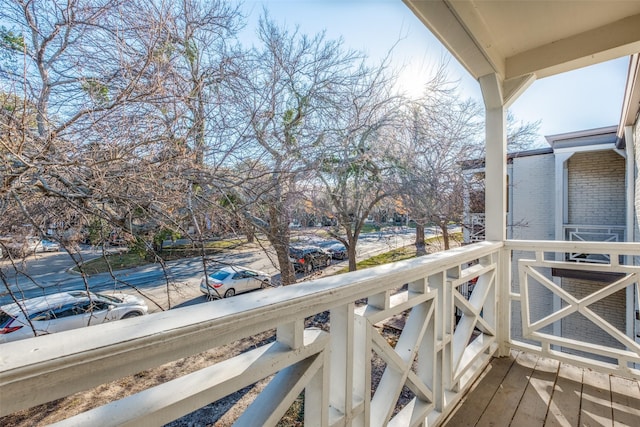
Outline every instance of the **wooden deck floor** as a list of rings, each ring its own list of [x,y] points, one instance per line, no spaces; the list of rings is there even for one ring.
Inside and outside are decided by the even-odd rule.
[[[513,352],[510,358],[495,358],[444,425],[448,427],[469,426],[518,427],[541,426],[592,426],[640,427],[640,382],[579,368],[528,353]]]

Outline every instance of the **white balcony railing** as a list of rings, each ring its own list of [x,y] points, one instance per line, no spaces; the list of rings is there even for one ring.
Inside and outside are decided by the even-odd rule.
[[[640,266],[633,265],[633,257],[640,254],[640,245],[629,243],[521,241],[506,241],[506,248],[511,254],[513,268],[518,274],[513,283],[509,297],[511,309],[521,315],[511,317],[511,332],[518,330],[518,336],[511,336],[509,342],[510,348],[518,348],[579,366],[583,366],[624,377],[640,378],[640,345],[636,339],[635,321],[636,303],[640,278]],[[598,258],[592,262],[585,260],[576,262],[566,255],[575,253],[597,254]],[[563,322],[584,328],[586,332],[566,332],[563,327]],[[514,321],[521,324],[517,328],[513,328]]]
[[[269,383],[237,421],[237,425],[275,425],[300,393],[304,392],[304,425],[436,425],[444,419],[493,356],[514,347],[637,378],[640,374],[633,364],[640,363],[640,346],[590,308],[590,304],[625,288],[637,286],[639,268],[618,263],[622,255],[640,255],[637,244],[597,244],[598,252],[606,252],[615,262],[611,265],[598,264],[596,268],[614,271],[625,276],[583,298],[573,297],[547,277],[551,267],[593,269],[593,265],[553,261],[552,252],[593,251],[594,244],[567,242],[484,242],[445,252],[344,275],[328,277],[289,287],[269,290],[112,323],[2,345],[0,354],[0,410],[3,415],[40,404],[273,329],[277,340],[179,378],[65,420],[59,425],[162,425],[267,377]],[[622,345],[609,347],[577,342],[546,332],[550,325],[575,311],[587,317],[616,339]],[[555,313],[531,316],[531,284],[535,282],[564,300]],[[378,326],[389,318],[402,318],[405,322],[401,334],[392,343],[378,332]],[[326,330],[305,328],[305,319],[328,311],[329,324]],[[511,259],[519,258],[519,274],[511,274]],[[410,390],[410,399],[399,398],[404,387]],[[509,329],[521,322],[519,338]],[[385,366],[381,376],[374,375],[375,366]],[[581,355],[564,352],[565,348],[581,350]],[[472,290],[468,296],[459,291],[463,288]],[[596,358],[585,357],[584,352],[595,353]]]
[[[625,241],[625,226],[588,225],[565,224],[563,227],[565,240],[570,241],[603,242],[621,242]],[[596,254],[576,252],[567,254],[567,259],[572,261],[579,262],[602,263],[607,264],[609,261],[604,254]]]

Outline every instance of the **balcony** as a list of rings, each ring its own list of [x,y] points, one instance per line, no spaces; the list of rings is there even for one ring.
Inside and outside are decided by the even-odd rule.
[[[3,416],[165,364],[272,330],[276,339],[236,356],[89,411],[73,415],[56,425],[162,425],[266,378],[268,383],[236,421],[236,425],[276,425],[298,396],[304,395],[304,426],[373,425],[445,425],[450,416],[471,416],[472,411],[456,410],[461,402],[478,404],[472,393],[484,386],[478,379],[500,371],[499,365],[520,366],[522,360],[529,360],[519,372],[523,381],[534,357],[556,366],[570,366],[607,375],[638,390],[640,347],[632,333],[634,318],[628,306],[626,330],[602,315],[602,303],[621,292],[633,301],[640,268],[626,261],[640,254],[639,246],[631,243],[510,241],[477,243],[465,247],[343,275],[328,277],[284,288],[273,289],[103,325],[3,345],[0,361],[0,411]],[[558,285],[551,273],[552,269],[607,272],[613,279],[594,287],[587,295],[576,295]],[[609,337],[608,343],[563,336],[562,321],[578,315]],[[566,253],[605,253],[609,264],[566,261]],[[626,408],[616,408],[639,419],[637,397],[631,397]],[[308,319],[327,312],[329,321],[320,328],[309,327]],[[383,335],[385,323],[401,330],[396,336]],[[575,408],[550,401],[554,411],[569,411]],[[500,411],[488,412],[486,421],[499,418]],[[541,306],[544,297],[552,303]],[[507,356],[518,355],[514,362]]]

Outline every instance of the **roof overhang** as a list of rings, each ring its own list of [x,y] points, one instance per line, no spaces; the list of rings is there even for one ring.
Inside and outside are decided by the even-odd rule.
[[[637,123],[640,112],[640,54],[634,54],[630,60],[626,83],[621,115],[617,135],[620,147],[624,146],[624,137],[625,127],[632,126]]]
[[[518,93],[533,80],[599,63],[640,52],[640,1],[609,0],[555,1],[436,0],[402,0],[470,73],[476,79],[495,73],[502,79],[505,100]]]
[[[565,150],[572,151],[579,151],[583,150],[592,151],[596,151],[604,149],[609,150],[614,148],[617,141],[617,126],[609,126],[595,129],[584,130],[548,136],[545,137],[548,143],[553,147],[553,151],[557,152]]]

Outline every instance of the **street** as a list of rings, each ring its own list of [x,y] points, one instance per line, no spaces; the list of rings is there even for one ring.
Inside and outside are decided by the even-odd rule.
[[[88,277],[86,283],[80,275],[70,270],[74,263],[68,253],[62,252],[39,253],[18,264],[18,269],[14,268],[7,259],[0,260],[0,268],[9,287],[18,299],[27,298],[63,291],[89,289],[94,292],[112,292],[139,293],[148,300],[150,312],[206,301],[198,289],[203,270],[201,258],[188,258],[167,262],[164,267],[160,263],[150,264],[137,268],[115,271],[113,276],[109,273],[102,273]],[[359,240],[357,251],[359,261],[376,254],[414,243],[415,230],[399,227],[390,231],[362,234]],[[279,274],[274,254],[255,245],[251,249],[229,250],[216,257],[213,263],[224,265],[240,265],[272,274],[274,284],[279,282]],[[100,251],[84,246],[76,255],[80,259],[86,261],[101,255]],[[347,265],[347,261],[333,260],[332,265],[325,270],[318,270],[324,274],[329,274]],[[4,292],[0,292],[0,306],[14,301],[3,285]],[[314,241],[311,234],[299,233],[297,237],[297,244]],[[301,281],[305,278],[300,273],[297,281]],[[319,273],[314,273],[308,277],[318,277]]]

